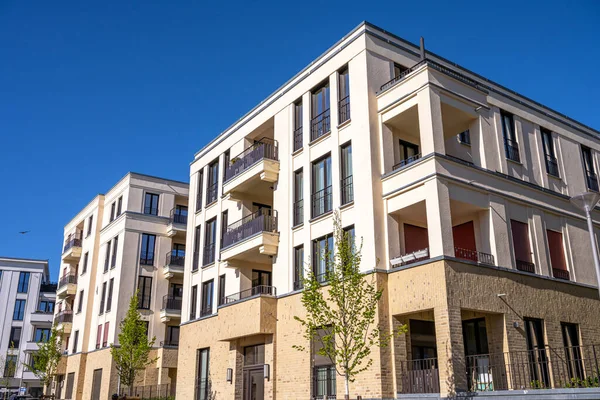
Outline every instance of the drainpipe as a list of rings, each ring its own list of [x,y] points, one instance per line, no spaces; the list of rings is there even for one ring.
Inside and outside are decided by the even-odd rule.
[[[425,48],[424,39],[423,37],[420,37],[420,58],[421,60],[425,60],[426,56]]]

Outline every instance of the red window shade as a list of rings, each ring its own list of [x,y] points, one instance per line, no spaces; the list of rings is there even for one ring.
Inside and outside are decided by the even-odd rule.
[[[97,333],[96,348],[100,348],[102,335],[102,324],[100,324],[97,329]]]
[[[104,334],[103,347],[106,347],[108,343],[108,338],[109,326],[109,322],[106,322],[104,325]]]
[[[477,251],[475,238],[473,221],[470,221],[453,227],[453,239],[455,247],[468,250]]]
[[[520,261],[523,261],[531,263],[532,262],[530,246],[528,230],[528,225],[519,221],[511,220],[511,228],[513,240],[513,244],[515,253],[515,258]]]
[[[408,224],[404,224],[405,252],[408,254],[416,251],[425,249],[429,247],[428,240],[428,233],[427,228],[424,228]]]
[[[547,230],[548,243],[552,268],[566,271],[567,269],[563,245],[562,233],[554,231]]]

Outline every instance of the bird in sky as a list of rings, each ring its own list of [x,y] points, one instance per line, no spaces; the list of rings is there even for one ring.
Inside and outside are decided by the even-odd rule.
[[[18,232],[18,233],[23,235],[28,233],[31,231],[28,230],[26,231],[22,231]]]

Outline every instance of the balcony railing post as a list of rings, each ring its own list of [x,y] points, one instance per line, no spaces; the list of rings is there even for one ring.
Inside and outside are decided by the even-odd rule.
[[[414,155],[409,157],[401,161],[393,166],[392,169],[395,170],[399,169],[416,161],[421,158],[421,154],[416,154]]]

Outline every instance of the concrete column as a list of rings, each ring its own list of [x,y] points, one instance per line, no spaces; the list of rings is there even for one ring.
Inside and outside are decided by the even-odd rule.
[[[395,162],[394,155],[394,140],[392,130],[388,126],[381,122],[381,150],[382,154],[381,165],[380,165],[382,173],[386,173],[392,171],[393,166]]]
[[[446,184],[436,179],[424,183],[427,192],[426,207],[429,247],[430,257],[434,257],[443,255],[450,256],[454,256],[454,249],[449,194]]]
[[[497,265],[507,268],[512,268],[512,255],[513,249],[511,243],[512,236],[509,234],[510,226],[510,222],[507,215],[504,201],[502,198],[495,196],[490,196],[490,245]]]
[[[302,97],[302,119],[303,133],[302,131],[303,137],[303,148],[307,149],[310,142],[311,118],[311,92],[305,92]],[[307,153],[307,151],[304,152]]]
[[[505,153],[504,142],[500,109],[497,107],[493,107],[490,111],[489,123],[490,123],[488,135],[492,139],[489,143],[497,143],[497,150],[493,149],[490,145],[487,149],[486,156],[489,156],[495,152],[497,156],[497,162],[495,169],[503,173],[508,173],[507,161]],[[491,165],[486,168],[494,170]]]
[[[330,149],[331,158],[332,200],[332,204],[334,210],[340,207],[341,203],[341,199],[340,184],[341,180],[340,175],[340,145],[337,125],[338,127],[338,86],[337,71],[329,76],[330,92],[330,112],[331,138],[330,136],[331,144]]]
[[[417,94],[418,102],[419,125],[421,145],[421,152],[423,156],[434,152],[445,154],[445,150],[441,106],[441,102],[439,94],[430,88],[421,91]]]
[[[466,391],[467,389],[464,348],[462,329],[462,323],[460,307],[456,306],[439,306],[434,309],[434,313],[439,374],[440,380],[440,393],[442,398],[454,396],[456,393]]]

